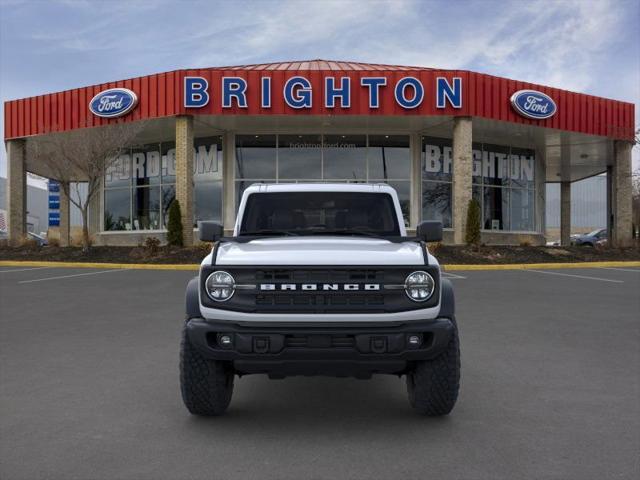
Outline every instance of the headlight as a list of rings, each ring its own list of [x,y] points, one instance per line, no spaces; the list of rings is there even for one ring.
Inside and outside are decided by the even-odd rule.
[[[221,302],[229,300],[233,295],[235,291],[235,280],[230,274],[224,271],[215,271],[209,275],[205,283],[205,290],[210,298],[215,301]]]
[[[432,295],[435,289],[435,282],[433,278],[429,273],[422,271],[417,271],[408,275],[405,281],[405,292],[410,299],[417,302],[422,302],[428,300]]]

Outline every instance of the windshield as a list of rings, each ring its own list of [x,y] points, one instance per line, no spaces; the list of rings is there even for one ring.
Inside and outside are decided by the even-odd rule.
[[[255,193],[248,196],[240,229],[240,235],[315,235],[319,234],[336,235],[399,236],[400,232],[392,196],[386,193],[341,192],[329,191],[325,192],[291,192]]]

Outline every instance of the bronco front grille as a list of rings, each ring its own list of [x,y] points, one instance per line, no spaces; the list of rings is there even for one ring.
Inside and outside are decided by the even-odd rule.
[[[424,303],[417,303],[410,300],[402,287],[408,274],[417,270],[428,270],[438,280],[437,267],[423,266],[330,267],[322,266],[299,267],[291,266],[263,267],[235,266],[214,266],[203,269],[201,277],[201,289],[208,274],[215,270],[224,270],[231,274],[238,286],[232,298],[225,302],[212,302],[203,291],[201,297],[205,306],[214,308],[256,313],[383,313],[426,308],[437,304],[439,296],[437,281],[433,298]],[[345,285],[354,286],[353,290],[346,289]],[[313,289],[302,289],[310,284]],[[282,288],[286,285],[292,288]]]
[[[383,307],[385,302],[384,295],[380,294],[352,294],[348,293],[340,294],[310,294],[306,292],[283,294],[259,294],[255,295],[255,304],[258,306],[288,306],[293,307],[298,306],[329,307]]]

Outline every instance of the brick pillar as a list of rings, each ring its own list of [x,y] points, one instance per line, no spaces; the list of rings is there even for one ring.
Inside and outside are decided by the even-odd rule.
[[[223,136],[223,215],[222,215],[224,230],[226,235],[231,235],[235,226],[236,214],[235,179],[235,134],[226,132]]]
[[[65,247],[70,246],[70,204],[69,197],[66,192],[68,192],[70,187],[68,181],[65,186],[61,181],[60,184],[60,213],[59,238],[60,246]]]
[[[570,246],[571,224],[571,181],[563,181],[560,185],[560,240],[561,246]]]
[[[6,141],[7,153],[7,224],[10,244],[15,245],[19,244],[24,238],[27,232],[26,221],[26,217],[27,211],[26,207],[27,197],[26,178],[25,153],[26,146],[24,140],[19,139]]]
[[[422,218],[422,138],[420,134],[412,134],[410,138],[411,166],[410,208],[410,229],[416,229]]]
[[[193,176],[194,154],[194,141],[193,116],[176,116],[175,133],[176,155],[176,198],[180,204],[182,217],[183,235],[183,245],[188,246],[193,245],[194,238],[193,233],[194,210],[193,205]]]
[[[619,247],[631,246],[632,241],[632,158],[631,154],[632,148],[632,142],[616,141],[615,146],[615,162],[611,171],[612,175],[611,186],[612,227],[609,233],[611,241],[611,245]]]
[[[453,135],[453,150],[452,154],[453,170],[453,193],[452,191],[453,213],[454,244],[463,244],[465,236],[468,206],[469,202],[472,197],[472,121],[470,117],[456,117],[454,120]]]

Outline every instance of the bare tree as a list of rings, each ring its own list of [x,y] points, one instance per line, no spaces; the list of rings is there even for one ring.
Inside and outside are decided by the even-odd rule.
[[[70,202],[80,210],[82,218],[82,240],[83,250],[87,251],[90,246],[88,226],[88,211],[92,200],[98,196],[102,180],[109,169],[117,160],[118,156],[134,143],[143,126],[136,123],[116,124],[61,133],[54,133],[46,136],[29,139],[27,143],[27,155],[29,159],[46,167],[51,177],[61,183],[61,187]],[[78,182],[87,183],[87,193],[84,199],[79,190]],[[75,185],[75,196],[71,191],[71,184]]]

